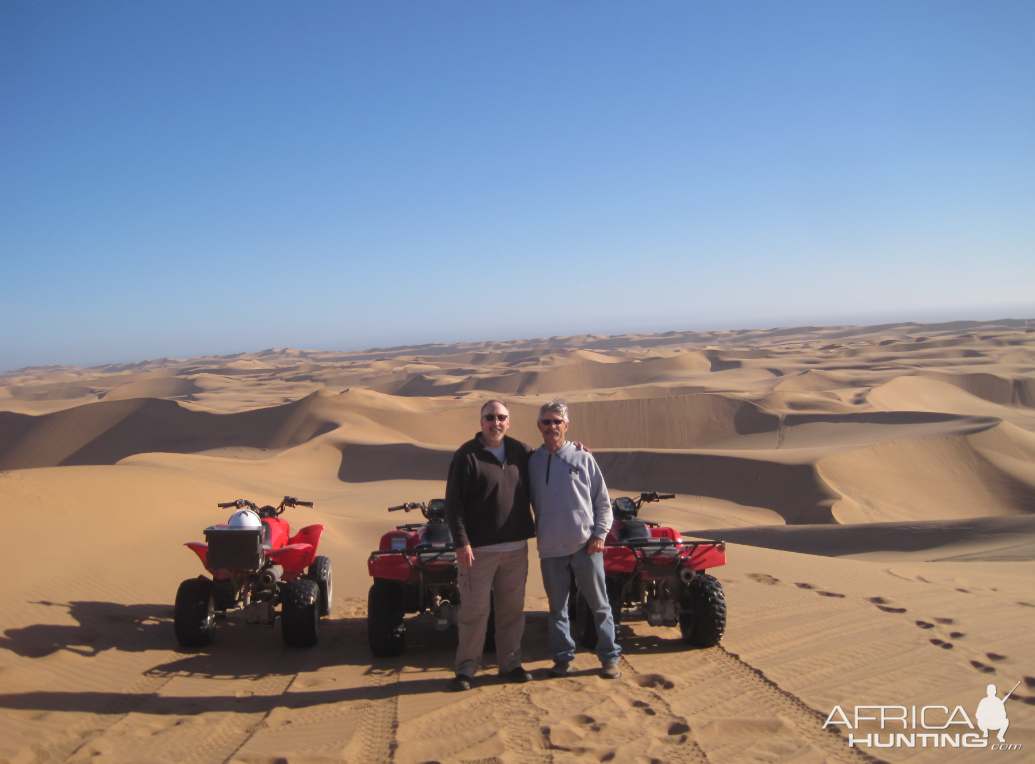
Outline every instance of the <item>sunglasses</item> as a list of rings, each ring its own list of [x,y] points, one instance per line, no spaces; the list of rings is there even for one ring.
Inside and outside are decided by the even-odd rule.
[[[497,421],[502,422],[506,421],[509,417],[509,415],[501,415],[487,414],[482,417],[488,421]]]
[[[548,426],[555,425],[559,426],[565,423],[563,419],[543,419],[539,421],[544,425]]]

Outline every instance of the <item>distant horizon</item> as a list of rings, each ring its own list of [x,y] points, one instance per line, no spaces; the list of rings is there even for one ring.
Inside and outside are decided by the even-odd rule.
[[[254,350],[176,355],[159,355],[140,358],[88,364],[66,363],[38,364],[0,370],[0,375],[32,370],[69,368],[98,369],[113,366],[127,366],[164,360],[181,361],[254,355],[270,352],[298,351],[302,352],[356,354],[484,344],[508,344],[590,336],[604,339],[629,335],[655,337],[670,334],[705,334],[737,332],[753,332],[764,333],[780,331],[838,329],[842,328],[879,330],[905,326],[937,327],[958,324],[1001,324],[1035,322],[1035,309],[1030,317],[1016,316],[983,319],[963,318],[952,318],[941,320],[908,319],[897,321],[869,323],[797,323],[693,329],[669,329],[658,331],[636,331],[605,333],[595,332],[487,339],[461,339],[453,341],[404,343],[393,345],[379,345],[349,348],[322,347],[310,345],[269,346]]]

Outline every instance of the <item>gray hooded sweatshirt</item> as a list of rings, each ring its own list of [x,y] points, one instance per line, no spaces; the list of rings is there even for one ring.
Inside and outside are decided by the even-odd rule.
[[[605,538],[613,521],[609,495],[598,464],[589,452],[577,450],[573,443],[567,443],[556,452],[551,452],[541,445],[529,458],[529,478],[532,502],[536,519],[538,551],[540,558],[560,557],[573,554],[586,545],[591,536]]]

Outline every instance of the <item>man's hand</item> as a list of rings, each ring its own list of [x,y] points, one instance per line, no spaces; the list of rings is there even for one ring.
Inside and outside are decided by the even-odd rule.
[[[474,557],[472,547],[469,545],[465,545],[456,549],[456,559],[459,565],[468,568],[472,567],[475,558]]]
[[[573,441],[573,445],[575,445],[576,449],[580,451],[584,451],[591,454],[593,452],[582,443],[578,441]]]
[[[587,550],[587,554],[591,555],[599,553],[602,553],[605,547],[605,541],[597,537],[591,537],[588,543]]]

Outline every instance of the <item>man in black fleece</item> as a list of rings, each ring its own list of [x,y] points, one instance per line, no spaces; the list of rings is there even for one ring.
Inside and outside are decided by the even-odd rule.
[[[505,435],[510,425],[509,411],[503,401],[491,400],[481,408],[481,432],[455,452],[448,474],[446,492],[446,515],[456,550],[461,601],[458,617],[459,642],[451,690],[468,690],[480,663],[490,608],[490,593],[494,592],[497,661],[500,676],[518,682],[528,682],[533,677],[521,666],[521,642],[525,623],[524,612],[525,584],[528,567],[528,538],[535,536],[535,524],[531,512],[527,476],[527,460],[531,447]]]

